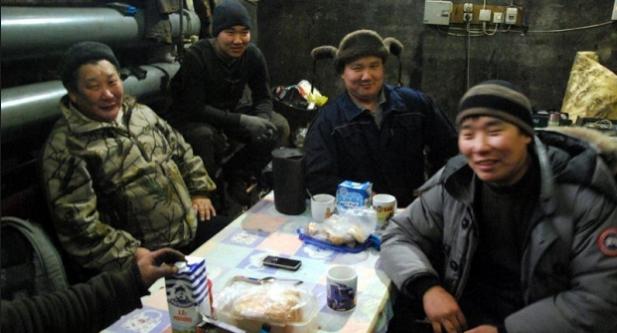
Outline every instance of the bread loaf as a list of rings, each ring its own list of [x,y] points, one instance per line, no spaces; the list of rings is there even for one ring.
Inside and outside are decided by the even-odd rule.
[[[301,322],[303,319],[303,314],[302,307],[303,305],[301,293],[297,290],[293,289],[288,289],[276,290],[272,288],[257,288],[252,292],[241,296],[234,301],[232,310],[235,316],[251,319],[256,319],[280,323]]]

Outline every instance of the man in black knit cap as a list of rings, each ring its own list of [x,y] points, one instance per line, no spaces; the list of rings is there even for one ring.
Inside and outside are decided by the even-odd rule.
[[[617,332],[617,186],[611,173],[596,151],[585,142],[554,132],[534,132],[530,100],[510,83],[502,81],[486,81],[470,89],[460,101],[458,119],[460,155],[449,160],[445,167],[420,188],[418,198],[402,213],[394,217],[384,235],[381,255],[385,270],[400,292],[390,332],[404,331],[424,313],[428,325],[424,331],[445,332]],[[413,332],[424,332],[419,328]]]
[[[216,187],[199,158],[180,134],[152,110],[124,93],[124,86],[119,73],[119,63],[110,47],[99,42],[85,41],[74,45],[67,50],[61,71],[62,83],[68,91],[59,104],[62,115],[55,124],[43,149],[42,162],[42,180],[55,230],[63,247],[79,266],[97,271],[110,271],[128,266],[136,253],[167,246],[190,253],[227,225],[228,219],[218,214],[210,198]]]
[[[256,178],[271,158],[270,153],[275,146],[286,141],[289,134],[289,126],[284,117],[274,112],[270,92],[268,72],[265,59],[259,49],[251,43],[251,23],[246,7],[234,0],[224,0],[214,8],[212,26],[213,38],[201,40],[188,49],[179,72],[172,81],[173,104],[171,110],[170,117],[172,124],[181,131],[198,155],[202,157],[209,172],[214,175],[218,174],[222,158],[236,147],[238,142],[246,145],[226,164],[223,174],[229,182],[230,192],[240,204],[248,204],[249,199],[245,191],[251,180]]]

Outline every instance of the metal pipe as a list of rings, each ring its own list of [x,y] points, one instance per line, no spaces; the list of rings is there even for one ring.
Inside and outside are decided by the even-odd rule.
[[[51,123],[61,115],[58,106],[60,99],[67,93],[60,81],[51,81],[10,88],[1,90],[1,139],[3,144],[17,140],[27,135],[30,130],[40,128],[42,124]],[[167,79],[171,79],[179,69],[180,65],[176,63],[159,63],[155,64],[139,66],[147,72],[145,79],[139,80],[133,75],[124,80],[125,93],[140,98],[158,93],[166,89]]]
[[[31,54],[40,54],[46,51],[63,49],[77,42],[85,40],[93,40],[103,42],[115,46],[140,41],[144,35],[143,15],[126,16],[111,8],[39,7],[19,7],[1,6],[1,46],[3,58],[19,55],[21,57]]]
[[[171,32],[173,37],[178,37],[181,31],[183,32],[183,36],[188,36],[195,35],[199,36],[201,27],[201,23],[199,18],[196,13],[186,9],[183,10],[184,15],[182,17],[182,24],[181,22],[179,13],[173,13],[169,15],[169,19],[171,24]]]
[[[1,45],[3,58],[9,58],[17,56],[21,58],[39,55],[50,50],[61,50],[79,41],[88,40],[99,41],[114,46],[130,45],[142,41],[145,35],[144,20],[142,13],[138,12],[136,16],[126,16],[114,9],[102,7],[97,8],[51,7],[3,7],[1,9]],[[201,22],[195,13],[185,9],[182,16],[184,22],[180,28],[180,16],[177,12],[169,15],[172,36],[178,37],[181,30],[184,36],[199,35]]]

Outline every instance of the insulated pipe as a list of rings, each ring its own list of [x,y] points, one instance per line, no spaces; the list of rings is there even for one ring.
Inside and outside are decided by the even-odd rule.
[[[183,24],[180,23],[180,15],[177,13],[173,13],[169,15],[169,20],[171,24],[171,32],[173,37],[178,37],[181,29],[184,36],[199,35],[201,27],[201,22],[197,14],[191,11],[185,9],[183,12]]]
[[[78,41],[91,40],[115,45],[130,44],[142,40],[144,35],[143,15],[131,16],[126,16],[114,9],[102,7],[88,8],[60,7],[21,7],[1,6],[1,41],[2,57],[9,57],[13,56],[26,57],[32,54],[39,54],[51,50],[62,50]]]
[[[51,123],[61,115],[58,106],[60,99],[67,93],[60,81],[51,81],[10,88],[1,89],[1,139],[3,144],[17,140],[34,130],[41,128],[45,125]],[[140,66],[140,68],[147,71],[146,79],[139,80],[133,75],[124,80],[125,93],[139,98],[158,93],[166,89],[167,80],[171,79],[179,69],[180,65],[176,63],[159,63],[155,64]]]
[[[60,7],[3,7],[1,9],[1,42],[2,56],[9,58],[17,56],[21,58],[36,56],[50,50],[62,50],[80,41],[89,40],[103,42],[112,46],[133,45],[144,40],[144,22],[143,15],[128,16],[121,14],[118,10],[104,7],[86,8]],[[184,36],[199,35],[201,23],[196,13],[184,9],[183,14],[184,23],[182,28]],[[180,15],[172,12],[169,16],[172,36],[177,37],[180,33]]]

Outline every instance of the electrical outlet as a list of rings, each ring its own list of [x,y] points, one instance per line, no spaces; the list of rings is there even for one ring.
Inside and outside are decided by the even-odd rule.
[[[490,22],[491,20],[491,10],[489,9],[481,9],[479,13],[479,21],[484,22]]]
[[[464,13],[464,17],[463,15],[464,22],[471,22],[473,19],[473,14],[471,13]]]
[[[506,9],[505,23],[511,25],[516,24],[518,15],[518,9],[514,7],[510,7]]]
[[[464,3],[463,7],[463,11],[466,13],[473,13],[473,4],[471,3]]]
[[[504,22],[503,15],[503,13],[501,12],[494,12],[493,15],[493,23],[498,24],[500,24]]]

